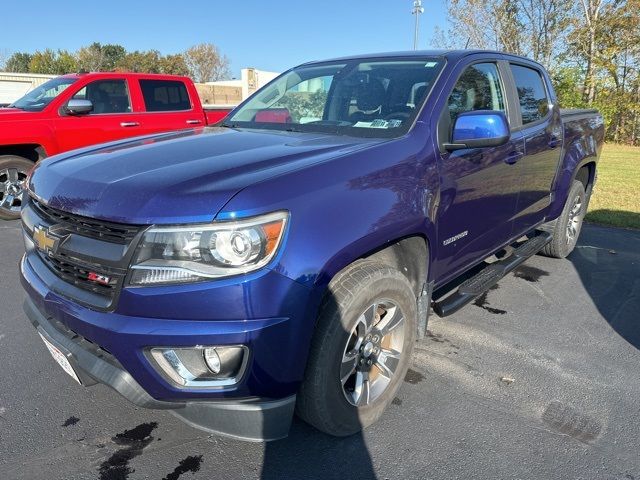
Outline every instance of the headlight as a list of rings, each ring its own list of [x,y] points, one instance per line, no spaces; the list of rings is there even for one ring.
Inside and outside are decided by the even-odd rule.
[[[133,285],[143,285],[177,283],[188,283],[246,273],[261,268],[273,258],[281,242],[288,217],[288,212],[277,212],[237,221],[216,222],[204,225],[177,227],[155,227],[146,231],[132,263],[132,272],[129,283]]]

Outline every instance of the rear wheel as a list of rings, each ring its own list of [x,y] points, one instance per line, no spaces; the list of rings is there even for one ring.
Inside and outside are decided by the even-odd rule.
[[[25,158],[17,156],[8,155],[6,156],[0,156],[0,219],[10,220],[19,218],[23,199],[23,195],[24,183],[28,173],[33,166],[33,162]]]
[[[576,245],[581,229],[587,206],[585,190],[583,184],[579,181],[574,181],[567,198],[565,205],[561,214],[554,222],[548,225],[548,229],[552,234],[552,241],[544,247],[541,253],[547,256],[555,258],[564,258],[572,252]]]
[[[365,261],[352,265],[332,280],[320,312],[304,380],[299,393],[296,411],[301,418],[325,433],[338,436],[350,435],[375,422],[393,399],[408,369],[415,337],[417,316],[415,293],[406,277],[396,270],[379,263]]]

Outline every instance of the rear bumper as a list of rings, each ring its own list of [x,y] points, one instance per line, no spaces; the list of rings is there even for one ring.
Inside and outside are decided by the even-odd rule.
[[[249,441],[267,441],[285,437],[288,433],[295,406],[295,395],[276,400],[264,400],[252,398],[233,401],[188,401],[184,402],[156,400],[147,393],[128,372],[124,370],[115,357],[83,337],[76,334],[54,319],[45,317],[32,300],[27,298],[24,304],[24,310],[36,330],[61,351],[68,359],[81,381],[86,386],[102,383],[110,387],[134,404],[144,408],[169,410],[192,426],[207,431]]]

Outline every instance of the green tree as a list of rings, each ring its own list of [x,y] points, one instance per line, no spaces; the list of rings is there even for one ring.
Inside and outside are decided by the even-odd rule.
[[[190,73],[184,58],[182,54],[174,54],[172,55],[166,55],[160,59],[160,69],[161,73],[168,74],[177,75],[188,76]]]
[[[76,54],[77,62],[80,69],[87,71],[113,71],[118,63],[126,56],[126,49],[120,45],[111,45],[113,44],[102,45],[97,41],[88,46],[80,48]]]
[[[158,50],[151,50],[147,51],[136,51],[127,53],[116,65],[116,69],[125,71],[145,73],[161,73],[161,56]]]
[[[5,66],[5,70],[9,72],[22,73],[29,73],[29,68],[32,56],[31,54],[24,52],[14,52],[7,60]]]
[[[77,62],[74,56],[65,50],[58,50],[57,52],[50,49],[47,49],[43,51],[36,51],[31,57],[29,65],[29,73],[52,74],[64,74],[74,72],[78,70]]]

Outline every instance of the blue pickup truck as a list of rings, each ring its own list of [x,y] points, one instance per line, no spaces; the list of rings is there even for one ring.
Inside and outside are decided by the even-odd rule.
[[[532,60],[499,52],[466,50],[411,52],[358,56],[304,64],[289,70],[250,97],[217,126],[136,138],[65,153],[44,160],[31,172],[22,217],[26,252],[20,263],[26,313],[56,361],[81,385],[106,384],[140,407],[168,410],[195,427],[247,440],[272,440],[286,436],[294,413],[323,432],[339,436],[351,435],[377,420],[394,397],[408,369],[414,343],[425,335],[428,315],[448,316],[496,284],[501,278],[536,252],[562,259],[574,249],[596,178],[596,166],[603,142],[603,119],[596,111],[560,110],[546,70]]]

